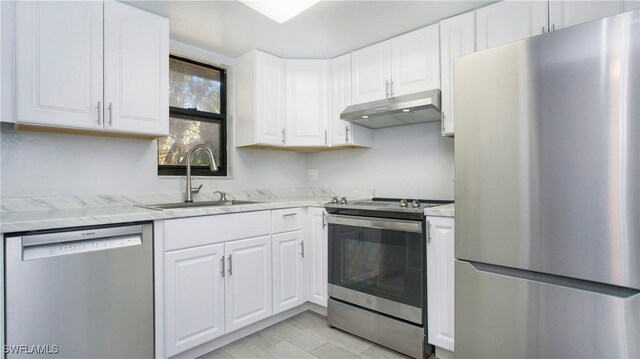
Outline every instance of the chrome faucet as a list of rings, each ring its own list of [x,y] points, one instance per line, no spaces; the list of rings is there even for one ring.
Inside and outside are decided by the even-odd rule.
[[[191,186],[191,161],[193,153],[200,149],[204,149],[208,154],[210,158],[210,171],[217,171],[218,168],[215,162],[214,156],[211,148],[206,145],[202,144],[197,144],[190,149],[187,155],[186,164],[186,198],[185,202],[193,202],[192,195],[194,193],[198,193],[203,186],[202,183],[199,187],[195,188]]]

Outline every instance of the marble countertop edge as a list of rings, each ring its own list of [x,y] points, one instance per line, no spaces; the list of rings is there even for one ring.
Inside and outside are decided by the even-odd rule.
[[[287,200],[228,206],[188,208],[158,210],[134,206],[111,207],[74,209],[69,209],[38,211],[27,211],[3,213],[0,217],[0,233],[9,233],[67,228],[122,223],[138,222],[202,216],[256,211],[298,207],[322,207],[326,201],[315,199],[300,199],[298,200]]]
[[[426,208],[425,207],[424,212],[425,216],[429,216],[450,217],[455,217],[455,203],[445,205]]]

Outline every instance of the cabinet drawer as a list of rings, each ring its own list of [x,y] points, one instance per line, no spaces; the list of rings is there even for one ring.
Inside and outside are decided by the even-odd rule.
[[[272,230],[273,234],[303,229],[303,221],[302,217],[303,213],[301,208],[287,208],[289,209],[272,210]]]
[[[271,224],[270,211],[253,212],[217,215],[166,220],[164,224],[165,247],[165,251],[211,244],[240,239],[270,234]]]

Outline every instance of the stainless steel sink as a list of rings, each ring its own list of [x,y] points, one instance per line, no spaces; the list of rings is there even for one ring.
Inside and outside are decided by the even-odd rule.
[[[224,201],[215,201],[193,202],[189,202],[169,203],[165,204],[143,205],[136,205],[140,207],[159,210],[168,209],[195,208],[204,207],[212,207],[227,206],[247,204],[261,203],[259,202],[250,201],[232,200],[226,200]]]

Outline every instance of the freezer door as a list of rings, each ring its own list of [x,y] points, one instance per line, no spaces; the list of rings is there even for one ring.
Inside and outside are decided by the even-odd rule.
[[[640,289],[640,11],[633,11],[600,20],[564,29],[459,58],[455,64],[456,139],[455,144],[456,258],[548,273]]]
[[[456,261],[455,306],[456,358],[636,358],[640,356],[640,292],[633,290],[547,276],[534,275],[492,266],[483,268],[481,264],[475,266],[467,262]]]

